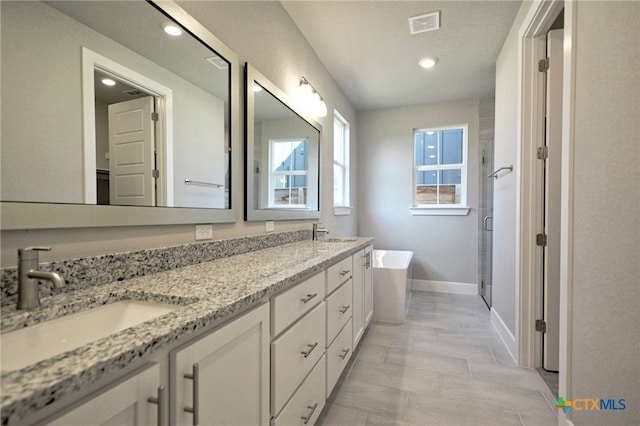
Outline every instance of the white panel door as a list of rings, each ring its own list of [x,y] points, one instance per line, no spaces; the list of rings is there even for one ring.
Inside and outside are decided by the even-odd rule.
[[[172,424],[181,425],[268,425],[270,417],[269,397],[270,381],[270,356],[269,303],[264,304],[174,354],[174,368],[172,374],[174,390],[172,397]]]
[[[547,123],[546,128],[545,142],[549,153],[545,165],[545,203],[544,226],[547,237],[547,245],[544,250],[544,319],[546,323],[546,331],[543,335],[543,366],[546,370],[558,371],[559,365],[559,359],[560,255],[561,173],[562,110],[563,49],[563,30],[551,30],[547,36],[547,55],[549,59],[549,68],[547,73],[546,118]]]
[[[364,293],[365,251],[362,250],[353,256],[353,293],[352,297],[353,301],[353,347],[355,348],[359,342],[363,334],[365,326],[364,299]]]
[[[115,386],[53,421],[47,425],[68,426],[80,426],[99,425],[104,426],[117,425],[121,426],[152,425],[158,424],[157,418],[158,410],[157,404],[151,403],[147,399],[157,397],[157,391],[159,383],[159,365],[155,365]]]
[[[368,326],[373,317],[373,267],[372,262],[373,250],[373,246],[369,246],[365,248],[364,277],[364,306],[365,328]]]
[[[117,205],[155,206],[155,180],[153,176],[155,165],[155,122],[151,119],[154,111],[154,99],[151,95],[146,97],[109,105],[109,154],[110,184],[110,204]]]

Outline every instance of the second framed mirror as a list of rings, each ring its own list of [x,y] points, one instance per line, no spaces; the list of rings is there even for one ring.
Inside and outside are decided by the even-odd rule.
[[[246,188],[245,217],[246,221],[275,220],[316,219],[320,218],[320,143],[321,127],[318,123],[296,111],[286,95],[258,71],[248,63],[245,64],[246,88],[245,140],[246,170],[245,184]]]

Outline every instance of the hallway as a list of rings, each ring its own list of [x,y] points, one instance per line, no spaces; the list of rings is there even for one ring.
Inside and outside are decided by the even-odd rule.
[[[350,370],[334,393],[318,423],[325,425],[556,425],[555,399],[537,372],[516,366],[489,321],[489,312],[481,297],[429,292],[413,292],[407,321],[401,325],[373,323],[353,358]]]

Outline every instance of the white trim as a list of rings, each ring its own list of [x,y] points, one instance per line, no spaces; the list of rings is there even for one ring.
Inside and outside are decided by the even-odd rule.
[[[573,224],[574,206],[573,202],[574,174],[575,100],[576,62],[577,24],[577,2],[568,1],[565,3],[564,18],[563,101],[562,168],[561,189],[561,239],[560,258],[561,262],[560,285],[560,353],[559,394],[570,400],[574,398],[572,387],[572,339],[573,285]],[[567,416],[561,415],[567,424],[574,425]],[[569,418],[572,413],[567,413]]]
[[[532,369],[542,365],[541,339],[534,327],[535,320],[541,310],[541,282],[542,264],[541,251],[535,245],[534,238],[542,223],[542,169],[536,157],[536,149],[543,141],[543,106],[544,94],[543,79],[537,71],[537,60],[541,58],[545,42],[543,38],[565,3],[561,0],[542,1],[538,0],[531,7],[518,33],[519,46],[518,54],[518,125],[517,160],[519,164],[517,177],[516,234],[517,244],[516,268],[518,280],[516,288],[516,331],[518,338],[518,365]]]
[[[334,206],[334,215],[337,216],[346,216],[351,215],[351,210],[352,212],[353,207],[349,206]]]
[[[531,8],[519,33],[519,40],[532,39],[545,32],[561,8],[564,7],[563,127],[562,144],[561,221],[560,334],[560,355],[559,394],[568,399],[573,399],[571,376],[572,360],[571,356],[573,275],[573,201],[575,116],[576,46],[577,39],[576,16],[577,2],[557,0],[545,1],[538,0]],[[519,252],[517,259],[520,282],[517,289],[516,319],[518,323],[516,328],[519,338],[519,348],[522,352],[520,366],[538,366],[536,357],[541,358],[536,347],[536,336],[524,324],[535,312],[536,289],[531,287],[531,283],[535,283],[535,263],[531,256],[524,258],[527,251],[526,241],[520,240],[517,245]],[[533,100],[526,96],[531,93],[532,88],[519,80],[519,108]],[[566,416],[561,412],[557,424],[572,424],[570,411]],[[522,191],[526,189],[525,185],[530,183],[524,181],[518,183],[518,203],[520,203]],[[520,129],[524,120],[531,120],[531,116],[526,116],[520,111],[518,115]],[[519,51],[519,71],[521,77],[524,59]],[[518,222],[519,238],[523,235],[525,225]],[[517,143],[518,149],[522,148],[523,140]],[[520,220],[520,205],[518,205],[518,220]],[[522,360],[526,360],[529,365],[523,365]],[[517,158],[521,158],[519,150]]]
[[[158,112],[164,115],[164,130],[160,121],[157,135],[165,138],[159,142],[162,150],[164,173],[159,174],[164,181],[160,186],[165,188],[166,199],[162,193],[160,199],[164,199],[164,205],[171,208],[174,202],[173,167],[173,93],[171,89],[93,51],[83,46],[82,51],[82,98],[84,165],[84,184],[85,204],[96,204],[97,198],[95,181],[96,159],[95,108],[94,69],[98,68],[102,71],[125,80],[132,85],[161,98]]]
[[[490,311],[490,322],[500,337],[504,344],[511,357],[515,361],[513,362],[517,364],[516,356],[517,352],[517,343],[516,338],[511,332],[506,325],[496,310],[492,307]]]
[[[469,283],[450,282],[429,280],[412,279],[412,291],[429,291],[433,292],[457,294],[474,295],[478,295],[478,288],[477,284]]]
[[[350,181],[351,165],[351,157],[350,153],[351,149],[350,134],[350,124],[338,111],[334,109],[334,121],[333,130],[334,128],[333,142],[334,152],[333,165],[340,167],[343,172],[343,184],[341,198],[342,198],[341,203],[348,205],[351,201]],[[341,142],[343,150],[343,164],[337,163],[335,159],[335,154],[336,136],[335,134],[336,120],[343,126],[343,137]],[[333,178],[334,186],[334,203],[335,201],[335,170],[334,172]],[[349,215],[351,211],[344,213],[335,213],[335,215]],[[346,206],[335,206],[338,207],[348,207]]]
[[[464,206],[441,207],[439,206],[434,206],[432,207],[410,207],[409,210],[411,215],[418,216],[466,216],[471,208]]]

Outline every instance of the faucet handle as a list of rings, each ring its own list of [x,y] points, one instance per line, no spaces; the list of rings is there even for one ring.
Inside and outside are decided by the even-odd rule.
[[[35,246],[33,247],[29,247],[18,249],[18,261],[38,261],[38,251],[52,251],[51,247]]]

